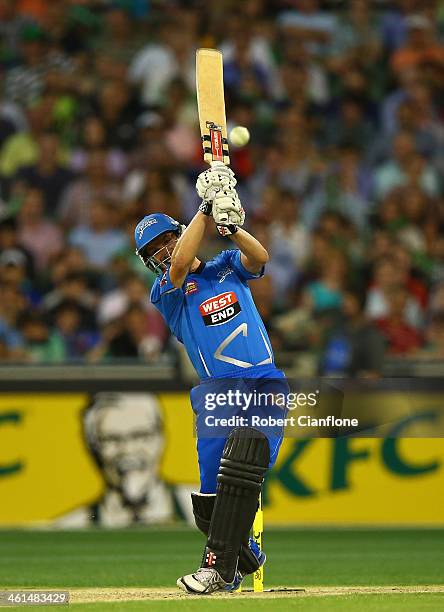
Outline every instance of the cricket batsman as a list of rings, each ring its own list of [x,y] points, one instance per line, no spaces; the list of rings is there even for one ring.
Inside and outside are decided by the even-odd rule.
[[[250,389],[254,386],[266,384],[271,378],[285,384],[284,373],[275,367],[271,344],[248,287],[248,282],[263,276],[268,253],[258,240],[242,228],[245,214],[235,188],[236,180],[233,171],[220,162],[215,162],[209,169],[198,176],[196,189],[203,202],[187,228],[165,214],[152,214],[144,217],[135,228],[136,253],[147,267],[155,272],[157,277],[151,291],[150,301],[158,308],[172,332],[184,346],[202,382],[191,391],[191,402],[198,424],[204,415],[206,393],[222,383]],[[275,462],[282,439],[283,431],[273,434],[259,427],[238,426],[222,430],[222,435],[204,435],[197,429],[197,446],[201,485],[200,492],[192,493],[192,502],[196,525],[207,538],[201,565],[196,572],[178,578],[177,585],[189,594],[208,594],[218,591],[235,590],[246,575],[253,573],[265,563],[265,555],[249,536],[253,522],[265,473]],[[196,256],[205,232],[214,219],[220,235],[229,236],[235,248],[224,251],[208,262],[200,261]]]

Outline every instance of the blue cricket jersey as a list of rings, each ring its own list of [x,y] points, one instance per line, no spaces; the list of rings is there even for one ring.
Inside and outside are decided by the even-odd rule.
[[[226,250],[207,263],[202,263],[196,271],[188,274],[181,288],[175,288],[170,279],[168,270],[154,282],[151,292],[151,301],[162,314],[171,331],[184,346],[200,378],[205,379],[216,377],[237,377],[246,375],[249,368],[274,364],[274,360],[270,341],[264,325],[255,306],[247,281],[261,277],[264,273],[253,274],[246,270],[241,262],[241,252],[237,250]]]

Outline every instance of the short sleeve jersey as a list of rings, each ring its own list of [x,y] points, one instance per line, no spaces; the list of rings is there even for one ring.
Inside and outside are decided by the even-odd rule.
[[[207,263],[202,263],[196,271],[188,274],[181,288],[175,288],[170,279],[168,269],[161,277],[156,279],[151,291],[151,301],[160,311],[174,336],[183,343],[192,362],[200,378],[240,376],[247,368],[274,363],[271,345],[264,325],[254,303],[247,281],[261,277],[264,273],[253,274],[246,270],[241,261],[241,254],[239,250],[228,250],[222,252]]]

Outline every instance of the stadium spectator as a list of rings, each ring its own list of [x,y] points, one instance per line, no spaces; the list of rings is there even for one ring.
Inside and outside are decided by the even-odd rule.
[[[355,291],[347,290],[344,294],[340,315],[336,318],[331,328],[326,332],[320,358],[320,373],[324,375],[339,376],[375,377],[381,373],[385,347],[384,339],[375,324],[368,320],[364,312],[365,294]]]
[[[95,114],[100,117],[104,124],[107,136],[107,145],[112,148],[123,150],[130,150],[134,148],[136,136],[136,131],[134,123],[134,116],[140,113],[140,107],[135,100],[131,99],[131,90],[124,80],[112,79],[103,83],[93,104]]]
[[[5,260],[7,254],[12,255],[12,258],[16,260],[19,256],[20,261],[24,261],[26,268],[26,277],[32,279],[34,275],[34,264],[30,253],[22,244],[21,246],[18,233],[17,220],[13,217],[6,217],[4,220],[0,221],[0,258],[3,254]],[[13,254],[18,254],[17,256]]]
[[[104,269],[109,263],[113,255],[126,246],[126,236],[122,230],[116,228],[116,216],[112,206],[108,203],[104,201],[95,201],[90,205],[89,223],[86,225],[79,225],[73,228],[69,235],[69,243],[80,248],[85,254],[87,260],[93,269]]]
[[[376,373],[376,340],[375,321],[383,328],[392,354],[419,358],[430,350],[432,336],[440,333],[439,313],[444,309],[443,175],[444,171],[444,55],[439,12],[435,4],[415,1],[337,3],[302,0],[287,2],[182,2],[176,3],[0,0],[0,64],[3,75],[0,99],[0,360],[53,358],[52,335],[62,340],[65,360],[111,360],[115,356],[151,361],[172,350],[165,329],[146,306],[152,276],[132,253],[135,221],[150,211],[163,211],[186,224],[198,206],[193,183],[203,165],[195,99],[195,48],[216,46],[224,52],[228,126],[245,125],[252,135],[247,147],[229,149],[248,223],[269,249],[268,277],[254,291],[276,347],[304,353],[296,358],[310,372]],[[223,239],[211,230],[202,245],[202,257],[211,257]],[[19,320],[25,308],[31,319],[22,330]],[[330,359],[336,348],[343,365]],[[32,347],[25,353],[23,331]]]
[[[25,16],[18,11],[17,0],[1,0],[0,5],[0,40],[2,41],[1,52],[1,60],[4,65],[13,65],[18,59],[20,55],[20,46],[21,36],[24,29],[30,22],[30,15]]]
[[[67,360],[78,361],[84,359],[87,355],[99,341],[100,337],[98,330],[85,329],[83,323],[83,314],[81,309],[75,301],[66,300],[60,303],[56,309],[54,315],[54,329],[57,333],[63,342],[65,353],[64,358]]]
[[[434,314],[425,331],[425,337],[426,343],[423,349],[414,354],[414,357],[417,358],[438,361],[442,361],[444,358],[444,309]]]
[[[407,290],[404,286],[395,284],[387,290],[387,315],[377,320],[376,322],[379,329],[386,339],[388,353],[401,356],[405,356],[414,353],[422,344],[422,336],[417,329],[408,323],[405,313],[406,312],[409,296]]]
[[[137,28],[135,23],[131,20],[130,7],[130,3],[123,1],[111,3],[106,10],[102,32],[94,42],[94,52],[99,54],[104,53],[115,63],[128,66],[136,53],[143,45],[145,37],[141,31]]]
[[[330,54],[334,56],[341,57],[356,52],[360,52],[363,48],[367,49],[372,46],[381,44],[377,17],[371,10],[370,2],[367,0],[356,0],[348,5],[339,19],[335,29],[335,33],[332,46],[331,44]]]
[[[432,61],[440,63],[444,63],[444,48],[437,42],[434,30],[434,26],[425,15],[417,14],[407,16],[406,20],[407,30],[407,38],[404,44],[392,54],[391,63],[392,68],[395,73],[399,71],[411,68],[419,68],[424,62]]]
[[[65,360],[66,356],[65,345],[62,338],[55,332],[51,330],[42,317],[36,312],[25,312],[19,320],[18,326],[23,338],[25,355],[25,359],[35,363],[57,363]]]
[[[62,198],[58,211],[58,215],[63,225],[68,228],[75,226],[86,225],[90,223],[91,202],[95,201],[106,201],[117,205],[120,203],[121,191],[120,183],[112,179],[109,175],[107,168],[107,152],[103,149],[97,149],[90,153],[85,174],[71,184],[65,192]]]
[[[7,139],[18,131],[26,129],[26,124],[23,112],[17,104],[8,102],[0,98],[0,143],[4,143]]]
[[[156,331],[156,335],[164,342],[167,337],[167,331],[163,320],[158,311],[153,308],[149,300],[146,289],[146,282],[136,274],[132,273],[122,278],[121,285],[116,289],[105,294],[98,304],[98,321],[100,325],[105,325],[120,318],[127,310],[130,305],[137,304],[144,308],[150,321],[150,328]]]
[[[326,127],[326,132],[323,136],[323,141],[326,146],[339,147],[362,150],[371,142],[374,136],[374,128],[373,124],[365,115],[365,109],[362,108],[361,104],[352,98],[348,99],[346,97],[341,103],[337,113],[334,114]],[[338,121],[340,121],[342,126],[341,130],[337,130]]]
[[[308,231],[301,221],[299,211],[300,203],[294,195],[290,191],[280,190],[276,196],[279,204],[279,208],[270,228],[271,236],[271,251],[286,250],[293,262],[293,265],[300,268],[303,261],[310,253],[310,236]]]
[[[406,40],[408,28],[408,16],[415,11],[418,3],[417,0],[395,0],[395,2],[391,3],[386,12],[381,15],[380,25],[380,29],[384,44],[389,53],[402,46]]]
[[[278,17],[278,24],[285,30],[289,31],[297,38],[303,41],[306,46],[311,52],[319,54],[326,54],[334,39],[334,35],[337,25],[337,19],[336,15],[322,10],[318,0],[298,0],[295,4],[296,10],[291,10],[283,11]]]
[[[73,173],[63,165],[59,164],[62,157],[59,145],[59,139],[56,133],[50,132],[46,132],[38,138],[38,145],[37,160],[35,164],[27,166],[22,166],[13,179],[23,183],[28,187],[34,188],[41,191],[44,202],[44,211],[47,216],[54,217],[62,196],[65,190],[75,177]]]
[[[336,163],[332,163],[321,184],[314,189],[307,201],[304,211],[305,218],[310,220],[311,226],[327,211],[338,213],[348,220],[361,232],[365,232],[369,215],[372,207],[370,196],[373,176],[369,169],[362,164],[357,149],[347,146],[337,151]]]
[[[0,338],[1,348],[4,360],[9,361],[23,360],[25,356],[23,345],[23,339],[19,331],[18,326],[19,317],[24,311],[26,306],[26,302],[23,295],[15,285],[6,283],[0,281],[0,292],[2,297],[0,301]]]
[[[252,286],[251,290],[257,309],[260,314],[268,333],[273,346],[277,349],[283,349],[285,345],[283,335],[276,325],[276,315],[279,311],[279,302],[273,298],[273,284],[270,276],[265,276]]]
[[[324,106],[329,100],[329,91],[326,72],[318,64],[309,59],[305,62],[301,61],[300,50],[303,49],[302,43],[298,42],[292,40],[292,44],[300,46],[291,54],[296,56],[295,60],[287,57],[279,69],[280,86],[278,90],[278,103],[280,107],[285,108],[291,105],[294,105],[302,109],[308,108],[311,109]],[[290,43],[286,43],[287,49],[290,47]]]
[[[11,69],[7,75],[5,85],[5,93],[8,100],[28,104],[39,98],[44,91],[45,81],[50,71],[55,70],[67,73],[72,70],[72,61],[59,51],[50,49],[48,43],[48,34],[37,25],[31,23],[24,26],[20,34],[21,39],[20,52],[20,62],[18,66]]]
[[[0,159],[0,176],[2,180],[11,179],[22,166],[31,165],[37,162],[38,156],[38,140],[45,130],[50,129],[52,124],[53,101],[47,98],[41,98],[30,105],[24,108],[26,119],[27,130],[21,129],[14,133],[1,144]]]
[[[46,268],[61,251],[64,244],[64,239],[63,234],[59,226],[44,216],[44,206],[43,195],[41,191],[34,188],[30,188],[26,192],[18,217],[18,242],[23,245],[32,256],[35,268],[37,273],[43,273]]]
[[[308,284],[304,297],[304,302],[307,307],[315,313],[318,313],[326,310],[339,309],[343,301],[343,292],[346,283],[347,267],[347,262],[345,257],[339,250],[333,250],[330,254],[328,259],[325,263],[319,278]]]
[[[403,219],[403,225],[397,233],[399,241],[412,252],[424,252],[426,248],[426,241],[423,229],[423,225],[428,219],[433,220],[435,212],[434,202],[425,195],[420,189],[409,188],[401,190],[400,197],[400,207]]]
[[[249,18],[245,18],[239,14],[232,12],[229,17],[227,31],[229,36],[220,44],[224,59],[224,68],[228,75],[228,87],[236,89],[237,84],[237,93],[246,89],[254,94],[256,86],[264,94],[271,98],[276,98],[279,87],[276,62],[271,42],[265,33],[256,28]],[[261,10],[260,3],[255,3],[258,10]]]
[[[436,196],[440,193],[440,182],[436,170],[429,164],[417,153],[412,136],[407,132],[399,132],[393,142],[393,158],[383,164],[376,170],[375,177],[375,196],[380,199],[397,186],[411,185],[420,187],[427,195]]]
[[[374,320],[382,319],[388,317],[390,306],[389,299],[392,287],[401,282],[406,290],[405,305],[405,310],[404,314],[406,322],[413,327],[419,327],[422,322],[422,318],[421,307],[416,297],[409,293],[405,285],[407,281],[405,269],[401,272],[393,255],[382,258],[375,263],[373,271],[373,278],[367,293],[366,308],[366,312],[369,317]]]
[[[224,57],[224,81],[231,95],[241,92],[243,96],[255,99],[272,98],[273,86],[274,67],[271,62],[263,61],[263,58],[258,58],[252,49],[253,45],[251,28],[245,23],[240,23],[232,35],[231,43],[228,47],[229,51]]]
[[[48,292],[45,296],[42,302],[42,309],[48,320],[53,322],[58,309],[63,302],[68,301],[73,302],[77,305],[82,317],[82,328],[92,330],[96,328],[96,315],[95,311],[96,297],[93,292],[89,290],[85,275],[80,272],[71,272],[61,279],[52,291]]]
[[[127,169],[127,156],[118,148],[108,148],[109,143],[107,130],[103,120],[98,116],[94,115],[90,115],[84,121],[79,139],[80,141],[75,148],[71,151],[69,165],[72,170],[77,173],[82,173],[86,170],[91,153],[97,150],[106,149],[106,169],[109,175],[116,178],[122,177]]]
[[[88,357],[91,362],[109,358],[128,359],[140,358],[143,362],[155,362],[158,358],[163,346],[163,331],[157,324],[157,316],[154,329],[149,325],[153,322],[147,315],[146,309],[139,304],[131,304],[120,318],[106,325],[103,331],[101,343],[91,350]]]
[[[194,53],[195,49],[194,32],[190,29],[185,28],[182,22],[177,19],[165,19],[160,23],[159,32],[159,42],[149,44],[137,53],[130,65],[128,75],[131,83],[138,85],[141,91],[141,99],[144,104],[152,106],[162,105],[168,85],[178,76],[185,79],[192,92],[195,90],[195,64]]]

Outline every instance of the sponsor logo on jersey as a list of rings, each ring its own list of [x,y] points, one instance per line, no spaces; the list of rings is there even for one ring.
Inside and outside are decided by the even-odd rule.
[[[167,272],[164,272],[164,273],[160,281],[160,287],[162,287],[167,284]]]
[[[196,281],[192,280],[187,282],[185,288],[185,295],[188,295],[194,293],[198,291],[198,285]]]
[[[199,305],[199,310],[203,318],[204,324],[207,326],[213,326],[223,324],[232,319],[242,311],[235,292],[228,291],[206,300]]]

